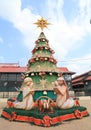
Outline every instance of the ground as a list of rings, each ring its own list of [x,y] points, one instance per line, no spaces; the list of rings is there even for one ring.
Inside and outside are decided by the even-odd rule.
[[[41,129],[39,130],[48,129],[55,130],[56,127],[56,130],[60,130],[58,129],[63,130],[91,130],[91,99],[86,99],[84,98],[83,100],[79,100],[79,101],[82,106],[86,106],[90,115],[89,117],[85,117],[81,119],[77,120],[75,120],[64,122],[61,124],[57,126],[53,127],[46,128],[38,126],[32,125],[30,123],[18,122],[10,122],[10,121],[3,118],[0,118],[0,130],[32,130],[30,129],[35,130],[35,129],[37,130]],[[0,115],[2,111],[2,110],[6,105],[5,101],[4,104],[2,101],[2,103],[0,102]]]

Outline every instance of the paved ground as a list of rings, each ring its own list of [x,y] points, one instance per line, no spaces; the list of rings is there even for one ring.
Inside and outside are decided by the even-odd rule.
[[[11,122],[2,118],[0,118],[0,130],[43,130],[48,129],[53,130],[57,129],[55,130],[91,130],[91,116],[87,117],[85,117],[79,120],[74,120],[66,122],[65,122],[62,124],[58,126],[46,128],[38,126],[32,125],[30,123],[16,122]],[[83,106],[86,106],[90,115],[91,115],[91,99],[85,99],[87,100],[83,99],[85,100],[80,100],[80,104]],[[3,106],[4,108],[6,104],[7,103],[1,103],[0,106],[0,115],[2,111]]]

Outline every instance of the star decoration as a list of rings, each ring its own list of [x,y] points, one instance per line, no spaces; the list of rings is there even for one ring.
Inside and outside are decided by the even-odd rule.
[[[40,27],[43,32],[44,27],[45,28],[47,28],[47,25],[50,25],[50,23],[42,17],[39,21],[38,19],[36,23],[33,23],[37,25],[37,27]]]
[[[46,79],[42,79],[41,81],[40,79],[40,85],[43,87],[41,88],[46,88],[48,84],[48,83]]]

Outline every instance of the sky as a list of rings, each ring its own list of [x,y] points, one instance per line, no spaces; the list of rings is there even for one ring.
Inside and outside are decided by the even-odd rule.
[[[39,36],[41,30],[34,25],[35,22],[42,17],[52,24],[48,26],[49,27],[44,29],[44,32],[46,37],[49,41],[50,47],[55,51],[54,58],[56,58],[58,63],[57,64],[58,67],[66,67],[71,71],[76,72],[76,76],[77,75],[87,72],[91,70],[91,26],[90,22],[91,16],[91,0],[4,0],[0,0],[0,63],[19,63],[20,66],[26,66],[28,62],[28,60],[32,57],[32,53],[31,52],[35,46],[35,42]]]

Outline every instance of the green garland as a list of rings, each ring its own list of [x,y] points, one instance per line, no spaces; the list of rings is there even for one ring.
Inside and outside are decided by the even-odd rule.
[[[6,108],[2,111],[4,111],[10,114],[13,112],[14,112],[18,115],[26,116],[33,117],[39,119],[43,119],[44,116],[47,115],[51,117],[51,118],[64,115],[74,113],[74,111],[78,109],[80,112],[87,110],[86,109],[86,107],[80,106],[75,106],[77,107],[73,107],[69,109],[63,110],[59,110],[61,109],[54,108],[54,113],[53,114],[47,113],[41,113],[37,110],[39,109],[37,108],[30,110],[26,110],[11,108]],[[88,116],[89,116],[89,114],[85,115]]]

